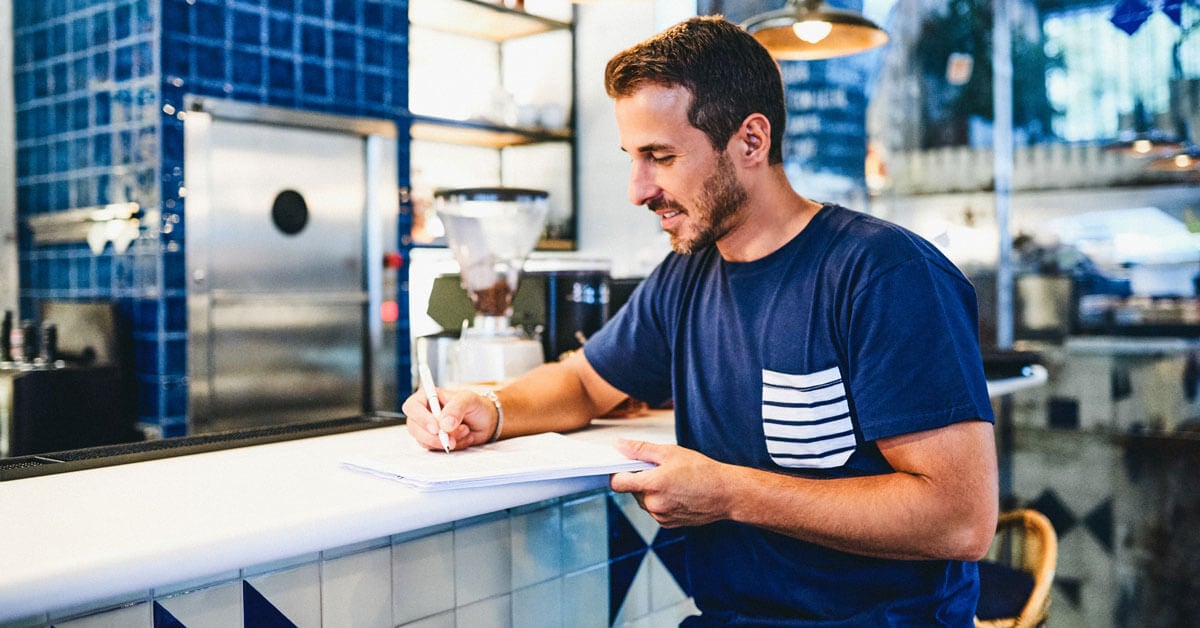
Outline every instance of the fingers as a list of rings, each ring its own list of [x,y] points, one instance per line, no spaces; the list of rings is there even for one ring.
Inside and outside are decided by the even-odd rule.
[[[643,484],[641,476],[643,472],[619,472],[612,475],[610,479],[610,487],[614,492],[625,493],[637,493],[643,490]],[[641,496],[637,495],[639,503],[641,502]]]
[[[423,447],[433,450],[442,450],[438,435],[439,427],[449,436],[451,450],[459,450],[486,442],[491,426],[491,403],[476,393],[465,390],[438,390],[438,397],[442,408],[438,417],[434,417],[423,393],[417,391],[405,401],[402,408],[407,418],[408,431]]]
[[[616,443],[616,448],[624,455],[628,458],[650,462],[659,465],[664,462],[671,448],[669,445],[661,445],[643,441],[619,438]]]

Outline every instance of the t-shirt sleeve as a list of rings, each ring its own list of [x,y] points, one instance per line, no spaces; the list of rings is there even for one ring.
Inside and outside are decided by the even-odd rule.
[[[598,331],[584,344],[584,353],[591,365],[604,380],[628,395],[654,405],[662,404],[671,399],[671,348],[668,325],[673,319],[664,317],[664,305],[670,302],[673,291],[664,279],[666,272],[661,264],[634,291],[624,306]]]
[[[864,439],[871,440],[943,426],[975,418],[994,422],[979,350],[977,308],[974,289],[961,274],[920,256],[906,261],[876,277],[853,296],[848,314],[847,337],[850,392]]]

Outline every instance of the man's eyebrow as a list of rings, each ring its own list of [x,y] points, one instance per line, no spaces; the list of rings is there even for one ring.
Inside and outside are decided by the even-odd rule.
[[[672,149],[671,145],[660,143],[650,143],[637,148],[635,152],[642,153],[665,151],[673,150]]]

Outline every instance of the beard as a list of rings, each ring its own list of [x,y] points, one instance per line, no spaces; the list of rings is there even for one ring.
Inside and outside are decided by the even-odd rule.
[[[680,229],[669,233],[671,248],[679,254],[691,254],[715,244],[733,228],[733,219],[747,199],[747,193],[737,180],[732,162],[722,151],[714,171],[703,183],[695,208],[688,208],[672,201],[662,201],[648,205],[651,210],[672,209],[682,212],[691,219]]]

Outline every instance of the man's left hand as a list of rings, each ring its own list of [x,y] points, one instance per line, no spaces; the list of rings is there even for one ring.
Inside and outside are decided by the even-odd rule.
[[[616,446],[627,457],[657,464],[655,468],[637,472],[614,473],[609,484],[613,491],[633,494],[638,503],[661,525],[666,528],[701,525],[727,518],[724,506],[723,489],[719,476],[724,465],[695,451],[674,445],[665,445],[633,440],[619,439]]]

